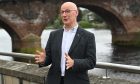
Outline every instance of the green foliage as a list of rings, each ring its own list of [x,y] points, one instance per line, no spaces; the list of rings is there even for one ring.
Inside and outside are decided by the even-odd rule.
[[[82,20],[83,15],[81,10],[78,8],[79,14],[77,18],[77,20],[78,22]]]
[[[85,21],[80,21],[79,24],[82,28],[97,28],[95,29],[100,28],[100,29],[103,28],[110,28],[107,24],[103,22],[104,23],[100,23],[94,22],[96,23]]]
[[[87,21],[80,21],[79,24],[82,28],[92,28],[93,27],[92,24]]]
[[[53,28],[58,29],[58,28],[62,28],[62,22],[60,16],[57,16],[55,20],[54,19]]]
[[[87,9],[83,9],[85,10],[79,10],[79,15],[77,19],[78,19],[79,25],[83,28],[109,28],[107,24],[105,24],[104,20],[99,16]],[[62,28],[63,24],[60,16],[58,15],[54,18],[56,19],[52,22],[54,23],[49,23],[49,28],[54,28],[55,29]],[[92,20],[90,19],[93,18]]]
[[[35,53],[35,49],[31,48],[22,48],[20,52],[23,53],[34,54]]]
[[[36,50],[39,50],[40,52],[41,48],[23,48],[19,51],[22,53],[35,54]]]
[[[124,40],[123,38],[118,40],[115,39],[115,37],[112,41],[113,45],[121,46],[128,47],[138,47],[139,49],[140,45],[140,32],[134,32],[136,33],[132,33],[129,35],[134,37],[134,38],[129,39],[131,40]],[[130,36],[128,35],[127,35],[128,38]]]
[[[121,46],[128,47],[140,47],[140,41],[138,40],[134,40],[136,41],[128,41],[130,42],[126,41],[117,41],[113,42],[113,45]]]
[[[94,22],[96,23],[92,23],[94,29],[95,27],[96,29],[98,28],[102,29],[100,28],[103,28],[109,29],[110,28],[105,22],[101,23],[100,23]]]
[[[101,18],[103,17],[98,16],[100,15],[94,14],[94,21],[99,23],[103,23],[105,21]]]

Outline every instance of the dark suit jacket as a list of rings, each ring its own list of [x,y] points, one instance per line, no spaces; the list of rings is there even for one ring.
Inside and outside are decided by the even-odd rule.
[[[64,84],[89,84],[88,72],[87,71],[94,68],[96,64],[96,52],[95,39],[94,34],[87,31],[83,29],[79,28],[78,28],[72,44],[71,46],[68,54],[70,55],[73,60],[74,58],[74,66],[71,68],[67,70],[66,69],[64,80]],[[61,48],[63,33],[63,29],[61,29],[51,32],[50,36],[48,40],[47,45],[45,51],[46,49],[46,57],[45,66],[52,64],[51,65],[51,66],[48,73],[47,80],[47,84],[58,84],[60,83],[61,69],[61,52]]]

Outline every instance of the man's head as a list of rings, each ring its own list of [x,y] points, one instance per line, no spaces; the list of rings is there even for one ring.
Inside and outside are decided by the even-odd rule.
[[[63,3],[60,10],[60,14],[62,19],[62,21],[66,27],[72,27],[76,25],[77,23],[78,10],[76,4],[75,4],[72,2],[67,2]]]

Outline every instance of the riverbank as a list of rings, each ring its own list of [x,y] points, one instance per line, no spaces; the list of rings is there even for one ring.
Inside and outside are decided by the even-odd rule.
[[[99,76],[95,75],[89,75],[89,76],[91,83],[92,84],[140,84],[140,82],[136,82],[128,81],[123,79],[109,78]]]
[[[92,22],[82,21],[80,21],[79,24],[80,27],[86,29],[92,28],[97,29],[110,29],[110,26],[105,23],[106,22],[99,23],[95,22],[97,23]],[[59,29],[63,27],[63,25],[61,24],[55,23],[57,24],[52,25],[48,25],[45,29]]]

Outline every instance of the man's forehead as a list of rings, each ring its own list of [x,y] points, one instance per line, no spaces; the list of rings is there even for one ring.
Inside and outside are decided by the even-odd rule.
[[[74,8],[71,6],[63,6],[62,5],[61,10],[72,9]]]
[[[61,10],[71,9],[69,10],[73,9],[71,10],[76,10],[77,8],[75,4],[71,3],[66,3],[61,6]]]
[[[64,8],[62,9],[60,10],[62,11],[69,10],[73,10],[69,8]]]

